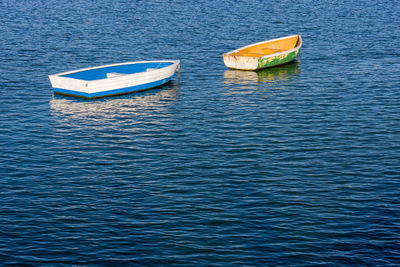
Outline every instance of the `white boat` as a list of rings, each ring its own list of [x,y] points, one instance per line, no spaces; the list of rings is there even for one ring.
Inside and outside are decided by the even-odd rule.
[[[49,77],[54,93],[86,98],[95,98],[129,93],[147,90],[156,87],[160,86],[170,81],[176,71],[180,69],[180,60],[161,60],[159,61],[146,61],[128,62],[81,69],[50,75]]]

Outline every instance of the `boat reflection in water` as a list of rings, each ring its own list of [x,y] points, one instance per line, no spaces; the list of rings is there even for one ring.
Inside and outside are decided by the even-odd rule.
[[[273,85],[278,81],[288,81],[294,76],[300,73],[300,64],[298,61],[294,61],[294,62],[280,66],[265,69],[258,71],[247,71],[230,69],[225,71],[224,76],[224,84],[231,84],[248,85],[261,83],[269,83]]]
[[[151,119],[151,117],[158,118],[152,121],[162,122],[163,118],[168,117],[168,108],[173,105],[178,97],[179,85],[169,84],[159,89],[121,96],[89,100],[85,99],[78,99],[71,97],[55,95],[50,102],[50,107],[53,118],[64,127],[73,126],[80,128],[83,127],[112,127],[129,122],[130,126],[144,118]]]

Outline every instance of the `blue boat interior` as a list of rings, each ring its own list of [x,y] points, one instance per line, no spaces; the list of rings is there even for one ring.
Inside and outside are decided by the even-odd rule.
[[[171,62],[148,62],[144,63],[137,63],[124,65],[120,65],[101,68],[92,69],[83,71],[76,72],[64,75],[61,77],[66,77],[84,80],[90,81],[93,80],[103,79],[111,77],[116,76],[127,74],[131,74],[143,72],[154,69],[158,69],[174,64]],[[107,74],[115,74],[109,77]]]

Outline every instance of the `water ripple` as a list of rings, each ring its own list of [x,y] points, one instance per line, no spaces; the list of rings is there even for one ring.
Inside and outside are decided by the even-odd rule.
[[[0,79],[0,148],[0,265],[60,265],[215,266],[338,265],[399,266],[400,213],[399,204],[400,145],[398,58],[398,6],[394,1],[329,3],[325,1],[312,1],[306,4],[285,1],[268,5],[260,1],[199,1],[139,2],[102,0],[95,5],[89,0],[77,0],[60,3],[51,0],[34,2],[3,1],[0,5],[0,44],[3,54]],[[53,95],[46,75],[67,70],[126,61],[166,58],[182,60],[181,77],[160,88],[142,93],[94,100],[85,100]],[[305,39],[300,59],[294,63],[257,72],[226,69],[222,61],[222,53],[247,44],[299,32]]]

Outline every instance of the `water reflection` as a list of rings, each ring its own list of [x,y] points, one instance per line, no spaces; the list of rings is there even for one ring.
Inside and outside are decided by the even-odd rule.
[[[297,61],[292,62],[292,63],[272,68],[270,68],[258,71],[229,70],[226,70],[224,74],[224,84],[235,84],[248,85],[261,82],[266,83],[273,83],[277,81],[281,81],[290,80],[294,76],[300,73],[300,63]]]
[[[57,122],[65,124],[72,124],[82,126],[88,126],[96,124],[107,125],[119,123],[127,120],[131,121],[139,117],[161,116],[166,113],[167,109],[178,99],[179,84],[168,84],[159,89],[155,89],[139,93],[135,93],[127,95],[89,100],[63,96],[55,95],[50,102],[50,106],[51,114]]]

